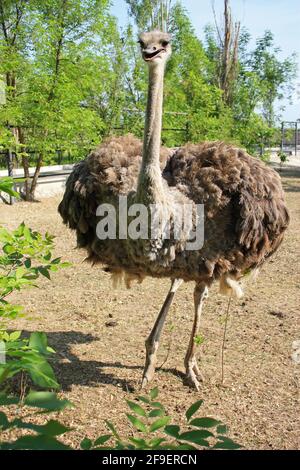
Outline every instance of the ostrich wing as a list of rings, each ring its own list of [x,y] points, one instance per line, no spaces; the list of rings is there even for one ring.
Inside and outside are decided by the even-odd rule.
[[[64,195],[58,209],[65,223],[72,229],[76,230],[78,247],[90,247],[96,236],[96,211],[99,204],[104,203],[117,204],[118,195],[127,195],[136,189],[138,175],[141,163],[142,147],[142,142],[131,134],[123,136],[109,138],[100,145],[84,160],[78,163],[74,168],[67,181]],[[165,148],[161,148],[161,169],[165,167],[170,151]]]
[[[196,203],[201,203],[205,205],[206,224],[207,229],[206,238],[216,244],[216,232],[212,233],[212,228],[218,231],[219,219],[224,226],[224,214],[226,213],[226,224],[230,226],[228,231],[236,247],[242,250],[244,254],[266,256],[274,251],[280,244],[289,221],[289,217],[285,203],[281,182],[278,174],[259,160],[248,155],[245,151],[221,142],[208,142],[201,144],[189,144],[177,150],[170,159],[165,170],[169,185],[174,186]],[[221,238],[219,245],[225,242],[220,233]]]

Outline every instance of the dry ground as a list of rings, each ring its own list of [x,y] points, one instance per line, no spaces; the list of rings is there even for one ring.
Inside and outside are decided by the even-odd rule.
[[[230,426],[230,435],[247,448],[268,449],[300,449],[299,387],[300,368],[291,361],[292,341],[300,339],[299,305],[300,295],[300,179],[283,178],[292,219],[286,239],[280,250],[264,268],[255,284],[248,286],[245,298],[232,304],[228,329],[225,354],[225,383],[220,387],[220,353],[224,326],[222,322],[227,301],[216,293],[216,287],[212,289],[203,315],[202,330],[205,340],[199,351],[205,382],[200,393],[190,389],[182,384],[183,361],[193,319],[192,284],[185,284],[178,293],[168,319],[159,354],[159,363],[163,362],[171,345],[168,360],[157,374],[153,384],[159,386],[161,400],[175,420],[180,421],[188,405],[200,398],[204,399],[202,413],[221,419]],[[0,221],[12,229],[24,220],[28,225],[41,231],[48,231],[56,236],[56,254],[71,262],[74,266],[53,275],[53,281],[41,280],[41,288],[22,292],[11,300],[24,304],[29,316],[12,326],[26,331],[41,330],[47,332],[50,344],[57,350],[54,366],[62,388],[62,393],[76,405],[76,409],[65,411],[61,419],[76,429],[67,440],[77,446],[83,436],[96,437],[105,430],[104,419],[110,418],[122,431],[127,422],[124,414],[126,410],[125,399],[138,389],[144,361],[144,343],[168,289],[169,281],[149,279],[129,290],[124,289],[112,290],[108,274],[81,262],[85,253],[74,250],[75,242],[74,235],[63,226],[57,212],[58,199],[51,198],[35,204],[19,203],[12,207],[0,206]],[[108,320],[116,320],[116,326],[105,326]]]

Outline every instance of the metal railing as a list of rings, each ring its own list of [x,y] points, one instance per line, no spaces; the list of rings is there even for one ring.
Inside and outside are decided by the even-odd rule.
[[[17,153],[10,149],[5,149],[0,152],[0,169],[8,169],[9,176],[10,174],[11,176],[13,168],[22,168],[22,163],[18,157]],[[57,164],[57,165],[74,163],[77,159],[72,156],[71,152],[66,149],[59,148],[52,152],[47,152],[45,157],[51,157],[52,164]],[[162,134],[169,132],[173,132],[185,135],[183,140],[188,141],[190,131],[188,118],[188,113],[182,112],[177,112],[167,111],[163,114],[173,116],[185,116],[186,120],[183,127],[162,127]],[[26,149],[26,152],[29,156],[29,161],[30,165],[34,166],[34,160],[33,156],[39,152],[33,149]],[[126,124],[111,128],[114,131],[129,132],[128,126]],[[129,114],[139,114],[143,117],[144,112],[137,109],[127,109],[123,109]],[[88,154],[96,144],[91,144],[90,147],[83,148],[84,154]],[[144,127],[140,126],[136,128],[136,129],[142,132]],[[50,158],[47,158],[45,160],[49,162]],[[182,141],[177,144],[182,145]]]
[[[291,151],[290,149],[294,149],[295,156],[297,155],[300,144],[300,118],[296,121],[283,121],[281,124],[281,142],[280,149],[281,147],[281,152],[285,153]],[[289,132],[293,133],[292,134],[290,139],[285,135]]]

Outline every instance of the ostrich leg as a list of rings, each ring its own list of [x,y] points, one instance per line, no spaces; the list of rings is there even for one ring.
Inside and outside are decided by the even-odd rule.
[[[196,351],[195,337],[199,329],[200,325],[201,314],[204,301],[208,295],[208,287],[204,284],[196,284],[194,291],[194,296],[195,314],[193,326],[188,348],[185,358],[186,376],[187,382],[198,390],[200,385],[198,379],[202,381],[202,375],[199,369],[197,362],[195,353]]]
[[[146,358],[142,381],[141,388],[144,388],[152,379],[154,375],[156,363],[156,355],[163,326],[167,316],[167,314],[174,298],[176,292],[179,287],[183,281],[180,279],[173,279],[170,289],[162,307],[151,332],[145,343],[146,349]]]

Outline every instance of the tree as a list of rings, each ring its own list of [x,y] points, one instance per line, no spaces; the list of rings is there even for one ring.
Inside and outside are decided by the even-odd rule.
[[[285,98],[290,98],[294,89],[293,82],[296,76],[296,55],[294,54],[284,59],[279,58],[281,50],[274,45],[274,36],[271,31],[266,30],[263,37],[256,40],[256,47],[249,57],[248,65],[256,74],[258,81],[258,86],[260,93],[260,101],[263,115],[270,128],[276,124],[276,115],[274,107],[276,101]]]
[[[159,29],[163,31],[168,31],[169,22],[172,0],[125,0],[129,7],[129,12],[136,22],[137,26],[140,30],[151,29]]]
[[[228,130],[231,123],[231,117],[222,100],[222,93],[216,84],[210,83],[208,73],[210,62],[201,42],[197,37],[188,14],[178,1],[169,9],[168,22],[168,29],[172,37],[172,56],[167,65],[165,83],[164,128],[182,128],[180,135],[177,131],[163,131],[163,143],[170,146],[179,145],[188,140],[216,139],[221,133],[226,139],[229,134]],[[131,27],[127,31],[126,40],[128,67],[125,86],[128,106],[127,104],[126,109],[135,109],[137,113],[124,113],[124,120],[127,124],[126,129],[133,129],[136,134],[141,135],[141,128],[140,117],[144,110],[146,98],[146,82],[145,69]],[[146,14],[147,2],[130,1],[132,15],[138,28],[143,29],[150,26],[145,23],[152,15]],[[151,2],[151,8],[155,8]]]
[[[224,19],[221,25],[215,24],[206,28],[206,38],[204,45],[197,37],[190,18],[180,1],[160,0],[125,0],[135,24],[119,32],[115,18],[110,15],[110,0],[0,0],[0,88],[3,79],[5,90],[0,89],[0,148],[15,153],[22,163],[26,180],[24,198],[33,200],[41,165],[54,162],[57,151],[61,155],[72,154],[73,160],[80,159],[105,136],[119,129],[123,133],[132,132],[141,138],[147,88],[146,69],[142,61],[135,31],[154,28],[166,29],[171,33],[173,53],[166,70],[164,129],[181,128],[181,133],[170,130],[163,132],[163,143],[170,146],[180,145],[188,140],[221,139],[244,145],[250,150],[274,138],[277,119],[276,102],[291,94],[295,68],[295,56],[279,59],[279,49],[275,47],[272,33],[267,31],[257,42],[254,51],[250,49],[250,34],[232,19],[229,0],[224,0]],[[36,167],[33,179],[29,174],[29,166]]]
[[[223,23],[219,26],[216,19],[216,13],[213,5],[213,10],[215,22],[215,28],[207,27],[206,30],[207,50],[208,56],[211,60],[213,65],[212,72],[212,76],[213,82],[222,90],[224,103],[228,105],[232,103],[235,84],[238,76],[238,70],[239,62],[238,58],[240,30],[240,22],[233,23],[229,0],[224,0],[224,6]]]
[[[231,122],[230,110],[227,109],[222,100],[222,92],[218,86],[210,80],[209,72],[211,65],[210,59],[207,55],[202,43],[197,36],[186,11],[179,2],[171,9],[170,20],[170,31],[172,35],[172,42],[173,54],[167,68],[165,108],[171,111],[185,111],[188,115],[181,118],[181,122],[188,121],[189,125],[188,140],[197,141],[207,139],[215,139],[221,136],[225,139],[229,138],[228,130]]]
[[[236,22],[234,28],[228,0],[224,0],[224,23],[222,28],[218,26],[215,20],[215,26],[206,26],[206,45],[205,49],[209,60],[208,72],[212,83],[216,83],[223,92],[223,99],[227,109],[229,108],[232,116],[231,133],[238,141],[253,151],[258,145],[263,147],[265,141],[271,143],[277,134],[275,126],[279,117],[275,110],[275,103],[285,97],[289,97],[293,89],[293,83],[296,67],[294,55],[282,60],[278,56],[280,49],[274,46],[273,34],[267,30],[262,38],[257,40],[255,49],[250,51],[251,34]]]
[[[26,37],[28,34],[27,24],[24,19],[29,9],[28,3],[23,0],[16,1],[8,0],[0,0],[0,76],[4,77],[4,85],[2,91],[4,97],[0,105],[0,147],[7,149],[11,148],[14,144],[19,143],[19,130],[17,124],[17,117],[21,115],[21,110],[17,102],[18,98],[17,81],[24,74],[25,68],[21,57],[25,56],[26,44]]]
[[[115,44],[120,42],[115,22],[109,14],[109,2],[105,0],[47,0],[43,3],[33,0],[25,2],[27,10],[16,28],[17,33],[11,32],[14,43],[7,39],[7,25],[17,24],[18,14],[13,6],[17,7],[18,2],[10,2],[1,0],[0,21],[2,13],[2,47],[5,53],[5,60],[1,62],[1,70],[11,79],[13,67],[13,82],[7,84],[7,103],[2,108],[2,126],[4,116],[13,131],[17,155],[22,159],[26,179],[25,196],[27,200],[33,200],[38,176],[42,165],[57,149],[72,151],[81,158],[93,143],[100,141],[106,127],[105,112],[109,106],[106,102],[111,85],[118,73],[114,65],[119,62],[118,49]],[[29,179],[30,151],[34,153],[35,172],[31,182]]]

